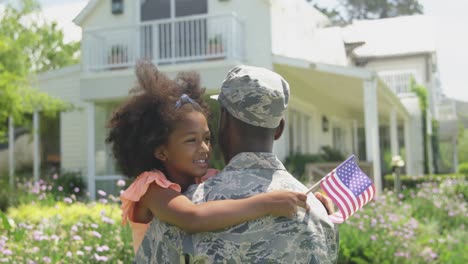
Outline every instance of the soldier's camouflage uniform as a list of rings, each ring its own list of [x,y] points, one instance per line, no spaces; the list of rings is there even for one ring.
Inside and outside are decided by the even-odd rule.
[[[337,259],[338,247],[338,237],[333,225],[328,219],[327,214],[323,206],[313,195],[309,195],[308,202],[312,210],[307,214],[303,211],[299,211],[295,220],[282,217],[266,217],[231,227],[219,232],[198,233],[190,235],[173,226],[155,219],[152,222],[135,259],[137,263],[185,263],[186,259],[190,263],[335,263]],[[283,189],[304,192],[308,189],[287,172],[281,162],[272,153],[241,153],[234,157],[222,172],[199,185],[192,185],[185,194],[194,202],[199,203],[214,200],[237,199],[268,191]]]

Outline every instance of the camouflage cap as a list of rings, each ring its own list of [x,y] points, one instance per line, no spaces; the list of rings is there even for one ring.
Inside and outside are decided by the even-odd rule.
[[[287,107],[290,92],[289,85],[281,76],[276,73],[264,68],[241,65],[230,70],[222,84],[221,91],[218,96],[218,100],[222,106],[226,108],[229,113],[236,118],[251,125],[268,128],[276,128],[279,124]]]

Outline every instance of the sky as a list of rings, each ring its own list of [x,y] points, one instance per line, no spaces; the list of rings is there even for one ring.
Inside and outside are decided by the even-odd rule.
[[[435,29],[437,53],[440,76],[443,93],[450,97],[468,102],[468,71],[468,52],[468,16],[465,11],[468,10],[468,0],[420,0],[426,15],[432,16],[435,21]],[[56,20],[65,33],[65,41],[78,40],[81,38],[81,30],[72,21],[80,11],[86,4],[89,0],[39,0],[42,6],[44,17],[48,20]],[[337,0],[316,0],[322,6],[333,7],[337,5]]]

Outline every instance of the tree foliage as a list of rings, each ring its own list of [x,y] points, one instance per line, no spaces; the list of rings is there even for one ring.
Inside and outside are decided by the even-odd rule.
[[[335,24],[345,24],[350,23],[354,20],[375,19],[395,17],[404,15],[421,14],[423,13],[423,8],[418,0],[339,0],[340,7],[327,8],[321,7],[313,0],[308,0],[308,2],[312,2],[316,8],[317,8],[330,18]]]
[[[9,116],[13,117],[16,125],[28,125],[28,120],[24,117],[37,110],[47,115],[53,115],[59,111],[69,108],[70,106],[63,102],[31,87],[30,77],[36,73],[58,68],[79,62],[78,61],[79,42],[63,43],[63,32],[57,28],[57,23],[47,23],[36,16],[40,10],[39,4],[34,0],[21,0],[13,5],[8,3],[0,13],[0,141],[5,140],[5,133],[7,129],[7,120]]]

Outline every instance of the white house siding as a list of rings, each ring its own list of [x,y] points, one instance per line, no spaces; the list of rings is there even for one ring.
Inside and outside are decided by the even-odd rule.
[[[272,20],[271,24],[272,44],[272,54],[288,57],[307,60],[313,62],[325,63],[343,66],[347,64],[347,58],[341,33],[341,29],[337,27],[331,28],[320,28],[330,23],[328,18],[316,10],[309,4],[305,1],[299,0],[272,0],[271,3]]]
[[[136,81],[133,67],[126,70],[110,71],[93,74],[88,74],[82,77],[81,82],[81,96],[82,100],[102,101],[103,100],[119,100],[128,96],[129,90],[135,85]],[[201,85],[206,88],[208,93],[215,93],[219,92],[220,86],[228,71],[240,63],[236,61],[214,61],[210,62],[188,63],[164,66],[159,66],[158,69],[167,74],[170,78],[174,78],[179,71],[197,71],[200,75],[201,81]]]
[[[390,74],[395,73],[410,72],[414,74],[414,77],[417,83],[421,84],[429,88],[431,84],[429,81],[429,76],[425,73],[427,72],[426,65],[426,56],[411,56],[409,57],[383,58],[372,60],[364,67],[375,71],[379,74]]]
[[[244,40],[241,42],[244,46],[245,53],[243,62],[246,64],[264,67],[271,69],[272,67],[272,60],[271,53],[266,51],[271,51],[272,40],[271,39],[271,15],[269,7],[269,1],[261,0],[237,1],[230,1],[208,0],[208,10],[209,14],[236,13],[244,25],[242,29]]]
[[[80,100],[80,67],[77,65],[38,75],[35,82],[36,87],[40,90],[72,104],[78,109],[71,112],[65,112],[60,114],[60,141],[61,163],[63,169],[68,170],[76,170],[85,172],[87,167],[86,152],[87,150],[86,145],[87,139],[86,134],[87,128],[85,106],[84,102]]]
[[[439,77],[434,74],[435,70],[432,65],[435,64],[434,57],[435,55],[431,53],[420,54],[422,55],[408,56],[404,56],[392,58],[380,58],[369,62],[365,67],[374,70],[385,79],[384,75],[396,75],[408,73],[413,74],[417,83],[424,86],[428,92],[428,101],[431,117],[437,118],[438,109],[438,103],[440,100],[441,94],[437,79]]]
[[[401,102],[408,110],[410,114],[410,119],[409,138],[409,143],[411,150],[409,154],[406,149],[405,152],[407,167],[411,168],[412,171],[406,172],[412,175],[421,175],[424,173],[423,160],[424,155],[423,152],[423,140],[421,136],[422,125],[421,120],[421,115],[418,98],[414,95],[408,95],[401,98]]]
[[[113,27],[117,28],[123,26],[135,24],[139,10],[137,10],[137,3],[140,0],[123,0],[124,10],[122,14],[112,14],[111,3],[113,1],[108,1],[98,0],[94,9],[90,12],[88,14],[83,21],[82,26],[81,24],[83,30],[89,29],[107,27]]]

